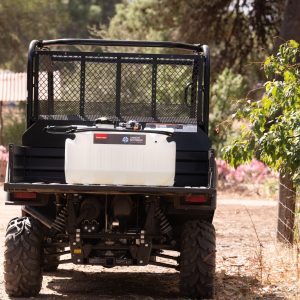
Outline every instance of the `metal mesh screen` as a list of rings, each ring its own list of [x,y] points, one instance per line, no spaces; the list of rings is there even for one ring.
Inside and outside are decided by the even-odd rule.
[[[185,94],[185,89],[192,80],[192,66],[172,65],[159,65],[157,75],[157,117],[184,117],[188,118],[190,115],[190,108],[187,102],[189,100],[184,98]]]
[[[58,61],[52,62],[49,56],[40,56],[39,59],[38,88],[38,104],[39,109],[38,113],[44,115],[58,114],[67,115],[80,115],[80,62],[76,61]]]
[[[121,87],[121,94],[120,98],[121,106],[121,116],[138,116],[151,117],[151,107],[152,67],[151,65],[135,64],[124,63],[121,67],[122,68]]]
[[[84,100],[85,104],[84,115],[93,115],[97,114],[101,116],[112,116],[115,114],[116,96],[116,65],[111,63],[86,62],[85,79],[85,96]]]
[[[142,119],[191,121],[197,117],[197,101],[199,96],[197,90],[202,77],[201,56],[191,55],[169,55],[141,54],[137,55],[129,54],[99,54],[63,52],[54,52],[40,51],[36,57],[36,86],[34,96],[36,116],[53,118],[80,117],[91,120],[100,116],[113,117],[125,120],[131,118]]]

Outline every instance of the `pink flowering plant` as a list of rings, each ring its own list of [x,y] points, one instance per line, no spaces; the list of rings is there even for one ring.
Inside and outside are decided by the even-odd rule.
[[[273,171],[262,162],[254,159],[249,163],[240,165],[235,169],[223,160],[221,159],[217,159],[218,175],[219,185],[220,189],[225,189],[236,190],[247,189],[258,194],[266,194],[270,195],[276,192],[276,188],[274,188],[274,184],[276,187],[276,182],[278,178],[278,174]],[[270,189],[273,185],[272,192]]]

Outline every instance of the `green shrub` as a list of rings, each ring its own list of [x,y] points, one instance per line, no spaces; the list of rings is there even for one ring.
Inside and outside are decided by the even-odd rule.
[[[211,90],[211,102],[210,125],[210,137],[212,141],[214,150],[215,148],[218,155],[221,150],[228,141],[233,137],[234,133],[232,120],[231,115],[235,112],[237,100],[245,95],[246,87],[246,83],[242,75],[233,73],[230,69],[226,68],[219,74],[216,80],[213,84]]]

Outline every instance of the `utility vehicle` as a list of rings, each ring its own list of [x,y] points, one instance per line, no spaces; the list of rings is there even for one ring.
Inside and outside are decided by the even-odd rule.
[[[215,257],[215,232],[212,222],[216,205],[216,167],[214,154],[208,135],[210,62],[209,49],[206,45],[169,42],[84,39],[61,39],[57,40],[35,40],[30,43],[28,57],[28,77],[27,128],[22,137],[22,145],[9,145],[9,162],[4,188],[7,193],[6,205],[22,205],[22,215],[11,220],[6,229],[4,275],[6,292],[11,296],[36,296],[41,288],[43,272],[55,271],[60,264],[69,263],[84,265],[97,265],[109,268],[117,266],[144,266],[148,264],[179,269],[180,276],[180,289],[183,295],[193,298],[212,298],[214,291]]]

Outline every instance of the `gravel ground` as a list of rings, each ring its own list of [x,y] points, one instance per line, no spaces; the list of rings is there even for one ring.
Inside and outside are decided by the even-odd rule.
[[[264,288],[254,274],[257,267],[255,257],[257,251],[258,241],[254,228],[254,224],[260,240],[265,245],[273,244],[275,237],[276,213],[277,208],[275,202],[261,201],[252,202],[227,199],[220,200],[216,213],[214,223],[217,233],[217,299],[286,299],[278,292],[277,294]],[[40,296],[35,299],[115,299],[180,299],[178,287],[179,276],[177,272],[172,269],[168,269],[152,266],[126,268],[128,267],[119,267],[108,269],[96,266],[75,266],[68,264],[59,267],[59,272],[52,274],[46,272]],[[3,247],[6,224],[13,217],[19,215],[21,208],[4,206],[4,193],[0,192],[0,229],[1,259],[0,266],[3,267]],[[0,299],[5,300],[9,299],[4,290],[3,273],[1,269],[0,274]]]

